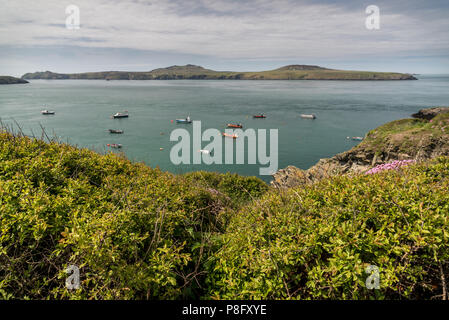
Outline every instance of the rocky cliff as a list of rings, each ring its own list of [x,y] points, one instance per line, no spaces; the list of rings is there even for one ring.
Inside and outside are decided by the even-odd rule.
[[[415,118],[398,120],[388,123],[369,132],[361,143],[348,151],[338,154],[331,158],[321,159],[317,164],[306,170],[302,170],[293,166],[282,169],[274,174],[272,184],[276,187],[287,188],[311,183],[324,178],[339,174],[350,174],[363,173],[374,166],[396,160],[414,159],[419,161],[443,155],[449,156],[449,106],[423,109],[411,116]]]

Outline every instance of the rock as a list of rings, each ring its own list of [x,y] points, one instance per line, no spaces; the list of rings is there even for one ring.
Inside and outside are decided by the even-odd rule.
[[[434,107],[432,108],[428,108],[419,110],[417,113],[412,114],[412,117],[416,118],[421,119],[431,120],[433,118],[437,115],[441,113],[445,113],[449,112],[449,107]]]
[[[344,174],[358,174],[366,172],[374,166],[391,162],[395,160],[425,160],[440,156],[449,156],[449,133],[445,133],[443,128],[447,126],[449,117],[434,121],[434,128],[422,127],[422,120],[405,119],[394,121],[379,127],[367,134],[366,138],[360,144],[348,151],[338,154],[331,158],[321,159],[313,166],[305,171],[293,166],[289,166],[276,172],[273,176],[272,185],[278,188],[290,188],[309,184],[332,176]],[[415,118],[430,119],[439,114],[449,112],[449,108],[439,107],[435,108],[423,109],[414,115]],[[436,136],[435,131],[441,127],[440,134]]]

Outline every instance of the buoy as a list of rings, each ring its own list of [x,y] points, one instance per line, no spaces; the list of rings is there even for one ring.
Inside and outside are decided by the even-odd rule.
[[[171,122],[172,124],[174,120],[171,120]]]
[[[110,145],[111,144],[107,144],[108,148]]]

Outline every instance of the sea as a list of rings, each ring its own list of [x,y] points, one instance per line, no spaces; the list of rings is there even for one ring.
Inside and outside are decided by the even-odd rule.
[[[363,136],[369,131],[385,123],[398,119],[407,118],[422,108],[449,105],[449,75],[417,75],[418,81],[356,81],[208,80],[151,80],[147,81],[119,80],[32,80],[27,84],[0,86],[0,118],[4,125],[20,130],[25,134],[40,138],[44,127],[47,136],[80,147],[85,147],[100,153],[115,152],[123,153],[131,160],[177,174],[200,170],[236,173],[249,176],[257,176],[268,182],[273,178],[269,175],[260,175],[261,163],[249,164],[246,156],[243,164],[175,164],[170,156],[171,150],[178,142],[169,139],[175,129],[182,128],[192,133],[192,124],[177,124],[174,120],[188,116],[195,121],[201,121],[202,130],[213,128],[224,131],[228,123],[243,123],[243,129],[266,129],[268,142],[270,129],[277,129],[278,169],[291,165],[304,169],[311,167],[320,159],[330,157],[347,150],[361,142],[346,137]],[[113,119],[111,115],[125,110],[129,111],[129,118]],[[316,119],[302,119],[300,114],[316,114]],[[41,115],[42,109],[55,110],[55,115]],[[125,134],[110,134],[107,129],[121,129]],[[107,144],[123,144],[121,149],[111,149]],[[253,115],[262,113],[266,115],[266,119],[254,119]],[[199,150],[191,150],[191,156]],[[202,148],[210,142],[203,142]]]

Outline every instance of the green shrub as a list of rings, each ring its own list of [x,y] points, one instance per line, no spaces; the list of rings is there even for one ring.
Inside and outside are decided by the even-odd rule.
[[[234,208],[238,208],[243,204],[250,202],[255,199],[258,198],[269,189],[268,185],[260,179],[256,177],[246,177],[230,173],[222,174],[214,172],[198,171],[185,174],[185,177],[195,185],[199,185],[225,197],[228,205]]]
[[[202,273],[200,266],[210,253],[212,235],[224,229],[221,220],[222,207],[219,197],[206,189],[193,185],[185,179],[131,162],[112,154],[100,155],[85,149],[80,150],[64,144],[44,142],[0,132],[0,297],[41,299],[54,298],[114,299],[118,298],[153,299],[172,299],[197,295],[201,292]],[[82,290],[68,291],[65,287],[65,269],[70,263],[80,267]]]
[[[56,142],[48,143],[7,133],[0,133],[0,299],[181,299],[185,298],[242,299],[256,298],[279,299],[345,299],[396,298],[429,299],[442,297],[442,275],[447,274],[449,253],[449,159],[444,158],[380,174],[352,177],[340,176],[302,188],[279,191],[271,188],[257,178],[226,174],[199,172],[176,176],[112,154],[103,155]],[[80,268],[81,289],[72,291],[65,288],[66,267],[72,263]],[[367,265],[376,265],[380,271],[380,290],[368,290],[365,286]]]
[[[224,299],[363,299],[378,298],[399,299],[403,298],[420,299],[440,298],[443,291],[441,278],[443,269],[447,276],[449,256],[449,159],[442,158],[427,164],[421,164],[397,171],[353,178],[342,176],[320,182],[307,188],[270,192],[244,209],[232,218],[228,229],[222,240],[221,249],[213,258],[209,266],[208,279],[210,297]],[[369,275],[364,272],[368,265],[376,265],[380,271],[380,290],[368,290],[364,283]]]

